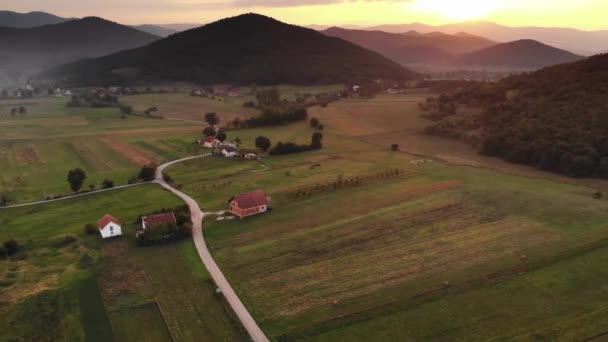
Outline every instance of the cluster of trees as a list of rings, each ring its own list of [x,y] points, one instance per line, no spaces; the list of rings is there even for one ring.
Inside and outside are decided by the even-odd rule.
[[[139,230],[136,235],[137,243],[140,246],[146,246],[163,242],[179,240],[190,237],[192,234],[192,225],[189,207],[184,205],[171,209],[162,209],[156,212],[147,215],[151,215],[174,211],[173,212],[176,219],[176,224],[161,224],[148,227],[144,230]],[[140,223],[143,215],[140,215],[135,223]]]
[[[20,107],[15,107],[11,108],[10,113],[10,114],[12,117],[16,117],[18,115],[22,116],[26,114],[27,113],[27,109],[23,106],[18,106]]]
[[[272,126],[283,125],[295,122],[306,120],[308,115],[307,109],[299,106],[287,106],[286,108],[268,109],[264,110],[260,116],[249,118],[245,120],[245,126],[253,128],[257,127]]]
[[[315,118],[311,118],[310,123],[311,128],[321,131],[324,129],[324,125],[321,123],[319,119]]]
[[[280,142],[269,150],[269,155],[281,155],[304,152],[321,149],[322,145],[323,135],[319,132],[315,132],[311,138],[311,143],[308,145],[301,145],[289,142],[285,143]]]
[[[96,108],[117,107],[121,107],[116,96],[108,93],[98,93],[94,91],[91,91],[83,94],[73,95],[70,100],[67,104],[68,107],[79,107]]]
[[[15,254],[20,250],[20,246],[18,242],[13,239],[11,239],[6,241],[1,245],[0,246],[0,259],[4,259],[5,258],[11,256]]]
[[[287,197],[296,199],[309,197],[315,194],[331,191],[335,191],[342,188],[350,188],[365,185],[374,182],[397,178],[406,175],[405,171],[398,169],[388,170],[372,174],[363,175],[349,178],[344,178],[342,175],[338,176],[336,180],[326,183],[319,183],[312,186],[301,187],[295,190],[293,190],[287,193]]]
[[[600,55],[575,63],[555,66],[532,73],[508,77],[496,84],[472,84],[439,98],[439,105],[449,109],[453,105],[464,105],[482,107],[481,111],[465,115],[448,113],[428,129],[429,133],[462,136],[474,131],[481,132],[477,142],[481,153],[575,177],[599,177],[608,178],[608,97],[608,55]]]
[[[69,170],[67,176],[67,180],[70,186],[70,188],[73,192],[77,192],[81,190],[85,181],[87,178],[87,174],[83,169],[79,168],[74,168],[76,169]],[[102,181],[101,188],[104,189],[109,189],[114,187],[114,181],[106,178]],[[94,190],[95,185],[89,185],[90,190]]]

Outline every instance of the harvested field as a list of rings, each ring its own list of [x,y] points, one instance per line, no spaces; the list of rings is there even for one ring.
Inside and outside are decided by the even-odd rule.
[[[115,151],[123,156],[129,160],[141,166],[157,162],[157,159],[149,153],[143,150],[133,146],[129,144],[124,143],[114,137],[106,136],[100,139]]]
[[[39,156],[37,151],[34,145],[28,144],[29,145],[24,145],[17,148],[15,152],[15,159],[19,165],[27,165],[39,163],[43,163]]]

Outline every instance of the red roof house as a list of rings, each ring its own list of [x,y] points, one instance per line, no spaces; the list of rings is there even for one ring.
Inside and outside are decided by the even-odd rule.
[[[175,216],[173,212],[164,213],[142,217],[142,228],[145,229],[153,226],[165,224],[177,224]]]
[[[248,216],[264,213],[268,210],[268,198],[265,192],[260,190],[255,191],[247,193],[240,194],[235,196],[229,200],[229,206],[230,212],[237,216],[241,218]]]
[[[101,236],[105,239],[106,238],[122,235],[121,228],[122,224],[119,220],[112,216],[107,214],[102,217],[98,223],[98,227],[100,231]]]

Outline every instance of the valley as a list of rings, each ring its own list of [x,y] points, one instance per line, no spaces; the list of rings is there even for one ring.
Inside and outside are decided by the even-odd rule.
[[[403,338],[457,340],[471,337],[465,317],[480,315],[475,331],[476,336],[551,336],[564,330],[561,322],[576,315],[576,336],[593,336],[603,332],[601,289],[577,292],[559,305],[541,291],[546,282],[564,293],[590,285],[602,272],[594,267],[605,257],[603,224],[608,203],[592,196],[603,184],[572,180],[565,183],[560,177],[478,156],[471,148],[421,134],[427,123],[417,105],[429,94],[417,91],[403,95],[380,95],[372,99],[348,99],[309,109],[309,117],[316,117],[325,125],[323,150],[288,156],[265,156],[257,162],[209,158],[190,160],[165,169],[177,188],[195,198],[205,213],[223,210],[232,194],[261,188],[270,195],[272,209],[268,214],[243,220],[217,221],[213,215],[205,215],[203,232],[214,258],[253,316],[271,340],[352,340],[363,336],[375,340]],[[241,340],[245,337],[213,292],[214,287],[201,265],[191,241],[138,249],[130,236],[104,243],[82,233],[82,225],[112,211],[128,222],[147,211],[178,205],[181,201],[152,184],[31,207],[0,209],[0,238],[18,237],[26,247],[22,261],[3,262],[3,300],[18,304],[0,314],[8,337],[17,332],[11,322],[35,303],[70,299],[71,311],[55,312],[64,330],[54,331],[55,336],[91,336],[92,331],[80,330],[89,315],[104,317],[116,340],[166,340],[168,335],[181,340],[195,340],[201,336],[224,340]],[[61,104],[67,99],[47,99],[49,111],[43,114],[32,106],[19,124],[5,117],[12,127],[4,145],[66,140],[78,146],[95,141],[87,164],[76,150],[65,157],[100,178],[108,176],[90,165],[113,162],[123,167],[126,179],[142,166],[126,156],[134,151],[160,162],[198,153],[193,144],[203,128],[190,122],[133,117],[122,118],[116,109],[72,111]],[[164,115],[194,106],[222,113],[246,113],[235,104],[249,100],[246,95],[232,99],[234,104],[176,94],[155,95],[153,103],[144,95],[123,98],[137,107],[157,106]],[[239,138],[243,148],[254,148],[255,137],[264,135],[275,141],[307,142],[312,131],[306,121],[279,127],[227,130],[228,140]],[[60,164],[44,164],[46,154],[30,162],[39,169],[36,178],[55,189],[68,189]],[[79,311],[68,291],[98,292],[97,312]],[[52,247],[67,235],[76,236],[78,247]],[[54,265],[34,278],[18,276],[41,265]],[[558,274],[578,269],[580,285]],[[27,189],[12,189],[12,196],[26,202]],[[78,123],[58,131],[47,121]],[[82,255],[93,255],[93,265],[81,270]],[[134,292],[118,289],[123,280],[139,289]],[[306,90],[282,86],[287,97]],[[592,295],[598,304],[592,308],[575,304],[587,301]],[[129,266],[112,267],[118,258],[129,258]],[[547,314],[556,318],[553,323],[536,326]],[[185,120],[196,119],[195,111],[183,111]],[[388,150],[391,143],[399,143],[401,153]],[[105,145],[113,159],[97,152]],[[414,317],[438,317],[425,324]],[[11,154],[5,165],[18,162],[17,156]],[[65,145],[41,144],[52,151]],[[208,320],[216,320],[211,330],[205,328]],[[502,308],[499,315],[491,313],[496,306]],[[179,275],[180,282],[167,282]],[[527,315],[518,314],[524,305]],[[63,297],[47,297],[60,292]],[[198,318],[190,323],[184,317]]]

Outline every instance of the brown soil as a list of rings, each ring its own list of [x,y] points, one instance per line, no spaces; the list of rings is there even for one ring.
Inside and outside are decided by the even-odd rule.
[[[114,150],[122,155],[128,159],[141,166],[158,162],[151,154],[141,150],[133,146],[120,141],[112,136],[106,136],[100,139]]]
[[[17,149],[15,157],[18,164],[21,165],[28,165],[42,162],[36,150],[33,145],[27,145]]]

